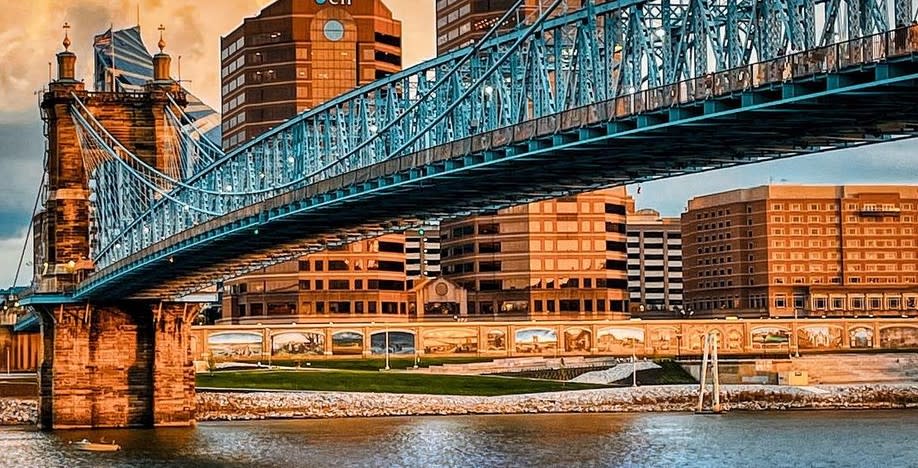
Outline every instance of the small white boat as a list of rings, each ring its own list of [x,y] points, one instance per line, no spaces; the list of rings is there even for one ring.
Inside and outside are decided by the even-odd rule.
[[[76,450],[98,452],[113,452],[118,451],[122,448],[113,442],[109,443],[104,442],[95,443],[83,438],[82,440],[75,442],[69,442]]]

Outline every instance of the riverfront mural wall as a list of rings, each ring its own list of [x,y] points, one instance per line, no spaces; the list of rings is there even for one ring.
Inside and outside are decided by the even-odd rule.
[[[262,361],[269,358],[281,360],[307,360],[381,355],[386,353],[404,356],[435,355],[513,357],[536,356],[610,356],[683,357],[701,354],[704,336],[711,331],[718,333],[721,355],[780,355],[798,351],[811,353],[847,351],[918,349],[918,318],[895,319],[826,319],[786,320],[608,321],[506,322],[423,322],[357,323],[297,325],[193,327],[192,332],[192,352],[195,359]]]

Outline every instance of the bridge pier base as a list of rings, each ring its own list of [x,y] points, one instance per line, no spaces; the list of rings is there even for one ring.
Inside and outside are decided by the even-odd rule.
[[[137,302],[122,302],[114,305],[70,304],[41,307],[43,346],[43,361],[40,367],[40,427],[47,429],[169,426],[185,426],[194,424],[194,371],[190,351],[190,321],[200,306],[189,304]]]

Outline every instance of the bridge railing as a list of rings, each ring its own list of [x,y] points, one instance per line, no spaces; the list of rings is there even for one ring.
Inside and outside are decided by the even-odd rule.
[[[779,84],[792,79],[827,73],[904,54],[918,52],[918,26],[913,25],[748,65],[706,74],[677,82],[618,96],[594,97],[586,105],[575,107],[568,102],[554,114],[535,112],[509,122],[495,122],[470,136],[461,132],[447,137],[436,133],[442,129],[434,128],[427,140],[409,148],[416,155],[432,152],[442,159],[475,153],[602,122],[629,119],[640,114],[648,114],[757,88]],[[367,111],[370,100],[358,101],[358,106],[348,110],[354,103],[342,102],[342,108],[328,109],[328,114],[317,114],[314,120],[298,119],[298,126],[285,125],[283,132],[260,138],[261,146],[249,146],[246,153],[234,155],[238,163],[215,172],[235,181],[242,181],[254,190],[250,193],[234,194],[238,186],[228,184],[225,195],[198,194],[185,190],[181,203],[168,203],[137,220],[119,243],[112,243],[111,250],[96,263],[104,267],[144,250],[158,242],[212,218],[187,208],[198,200],[216,204],[214,210],[227,213],[244,208],[270,196],[298,180],[313,180],[302,178],[302,162],[286,164],[299,151],[305,151],[300,157],[309,160],[315,151],[310,145],[322,145],[330,152],[322,158],[333,158],[335,147],[327,142],[302,139],[297,133],[319,129],[318,135],[330,140],[329,129],[346,133],[345,125],[363,125],[348,112]],[[403,153],[391,154],[387,150],[394,148],[390,140],[397,131],[413,131],[426,121],[418,117],[415,123],[406,127],[394,126],[391,135],[380,138],[374,151],[383,147],[381,160],[357,159],[339,167],[331,174],[348,173]],[[404,77],[404,83],[390,82],[387,88],[377,86],[376,104],[381,105],[381,99],[402,95],[410,103],[406,90],[419,84]],[[484,92],[465,92],[466,104],[474,108],[485,103]],[[257,169],[263,159],[279,169],[272,182],[265,182],[267,169]],[[456,121],[465,126],[469,121],[468,111],[452,107]],[[208,190],[221,191],[220,177],[212,177]],[[340,136],[342,142],[354,140],[355,135]],[[443,95],[430,104],[445,104]],[[487,83],[479,82],[474,85],[485,91]],[[491,61],[502,50],[494,49]],[[575,70],[565,70],[572,76],[577,75]]]

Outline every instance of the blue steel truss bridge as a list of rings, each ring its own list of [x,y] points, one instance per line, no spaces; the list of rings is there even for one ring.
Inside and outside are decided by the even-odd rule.
[[[228,278],[312,252],[431,221],[607,187],[750,163],[913,137],[918,131],[918,34],[912,0],[756,0],[618,0],[568,10],[562,0],[550,0],[512,31],[494,29],[476,45],[450,53],[357,89],[295,117],[226,155],[197,136],[176,131],[174,149],[182,163],[169,171],[157,170],[126,149],[76,98],[70,112],[77,128],[86,166],[93,216],[91,256],[95,271],[66,293],[73,301],[113,298],[174,298]],[[181,128],[182,107],[174,104],[168,116]]]

